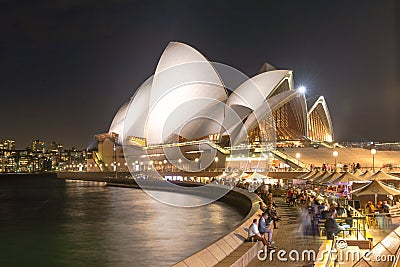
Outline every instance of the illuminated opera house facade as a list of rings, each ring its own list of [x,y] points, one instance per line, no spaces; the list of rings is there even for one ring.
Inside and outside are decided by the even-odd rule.
[[[322,96],[308,106],[304,93],[294,88],[293,72],[289,70],[278,70],[266,63],[257,75],[249,78],[242,73],[230,67],[209,61],[195,49],[183,43],[170,42],[164,51],[158,63],[154,74],[139,87],[129,101],[122,105],[116,114],[107,133],[95,135],[98,145],[92,160],[88,164],[88,171],[138,171],[153,170],[170,172],[178,170],[189,171],[197,171],[217,169],[240,170],[249,169],[262,171],[278,161],[275,147],[287,144],[308,145],[318,142],[334,142],[333,128],[327,104]]]

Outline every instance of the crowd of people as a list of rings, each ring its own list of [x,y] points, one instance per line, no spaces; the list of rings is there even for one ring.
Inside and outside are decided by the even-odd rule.
[[[348,209],[341,205],[340,201],[337,200],[334,195],[330,195],[326,198],[321,197],[314,191],[306,188],[302,188],[290,188],[287,193],[286,197],[286,201],[289,206],[299,205],[301,208],[301,216],[300,214],[301,221],[299,230],[302,231],[303,235],[315,235],[319,234],[318,228],[319,224],[324,223],[327,239],[333,239],[333,236],[338,234],[341,230],[345,230],[352,227],[353,223],[353,213]],[[344,218],[344,222],[339,225],[335,219],[337,217]]]
[[[391,225],[390,205],[389,205],[388,201],[379,201],[376,206],[370,201],[365,205],[364,209],[364,213],[368,219],[368,223],[371,225],[377,224],[380,227],[386,227],[390,225]]]
[[[289,187],[286,192],[285,199],[287,205],[300,207],[300,226],[299,230],[303,235],[307,236],[311,235],[315,236],[321,234],[321,226],[328,240],[333,240],[342,230],[344,235],[351,235],[352,231],[356,231],[354,215],[357,211],[351,208],[347,204],[347,198],[343,198],[331,192],[327,191],[322,196],[312,185],[304,184]],[[272,240],[273,229],[278,229],[280,219],[273,196],[271,192],[271,188],[261,186],[253,192],[258,194],[263,201],[259,204],[263,213],[260,219],[255,219],[249,229],[249,233],[248,240],[257,240],[262,241],[265,246],[273,247],[274,243]],[[378,201],[376,208],[370,200],[365,206],[362,212],[369,218],[370,217],[377,221],[382,219],[385,216],[390,217],[390,205],[394,204],[393,196],[388,196],[388,201]],[[377,213],[382,214],[383,217],[376,216]]]
[[[361,169],[361,164],[359,163],[346,163],[338,162],[336,166],[337,171],[345,171],[354,172],[358,169]],[[328,163],[323,163],[320,167],[315,165],[316,164],[311,164],[310,167],[311,170],[331,171],[332,171],[335,169],[335,165],[327,164]]]
[[[321,221],[328,221],[327,225],[325,226],[328,238],[331,238],[333,234],[335,234],[342,228],[347,227],[345,226],[341,227],[337,225],[336,221],[334,222],[330,219],[340,214],[341,218],[343,216],[352,217],[351,212],[343,208],[338,202],[335,201],[332,195],[329,201],[321,197],[314,191],[304,188],[303,189],[297,188],[292,188],[287,191],[286,201],[289,206],[299,205],[301,208],[301,230],[304,235],[316,235],[318,231],[318,223]]]

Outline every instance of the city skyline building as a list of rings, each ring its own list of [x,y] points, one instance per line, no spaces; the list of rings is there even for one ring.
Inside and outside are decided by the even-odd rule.
[[[24,149],[15,149],[15,141],[11,139],[7,139],[0,142],[0,173],[36,173],[40,172],[71,171],[82,170],[86,169],[86,161],[91,158],[92,153],[86,150],[64,149],[64,145],[54,142],[54,141],[47,147],[44,141],[35,140],[31,142],[31,146]]]
[[[0,142],[0,150],[14,150],[15,148],[15,140],[9,139],[5,139]]]

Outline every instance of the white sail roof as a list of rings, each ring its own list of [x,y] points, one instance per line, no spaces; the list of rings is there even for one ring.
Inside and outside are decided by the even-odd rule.
[[[148,115],[149,109],[148,105],[151,91],[152,88],[153,76],[150,76],[136,91],[136,92],[130,101],[127,109],[126,116],[124,124],[124,132],[123,136],[130,136],[144,138],[145,136],[145,126]]]
[[[129,105],[129,102],[125,102],[119,109],[113,119],[109,129],[109,133],[115,133],[119,135],[118,141],[123,140],[123,128],[127,110]]]
[[[292,71],[288,70],[275,70],[262,73],[253,77],[242,84],[234,91],[227,101],[227,105],[231,107],[237,105],[247,107],[252,110],[256,110],[262,105],[265,100],[271,96],[278,87],[285,79],[289,79],[289,85],[293,84],[292,83]]]
[[[320,96],[307,112],[307,116],[309,119],[311,115],[315,110],[320,119],[321,119],[323,123],[328,129],[331,136],[332,141],[333,139],[333,127],[328,107],[324,97]],[[319,110],[318,107],[323,107]]]
[[[171,42],[167,47],[161,57],[157,67],[153,81],[149,102],[149,114],[146,126],[146,138],[148,144],[158,144],[163,143],[173,135],[180,136],[189,139],[194,139],[205,133],[219,133],[223,116],[223,106],[219,103],[223,103],[227,100],[227,95],[223,84],[214,68],[205,57],[193,48],[185,44],[175,42]],[[185,126],[190,124],[190,128]]]

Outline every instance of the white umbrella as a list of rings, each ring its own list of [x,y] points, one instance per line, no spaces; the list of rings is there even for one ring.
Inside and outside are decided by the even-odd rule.
[[[331,173],[327,176],[325,176],[321,181],[320,179],[320,183],[329,184],[333,181],[340,176],[341,176],[341,173],[335,171]]]
[[[306,177],[305,179],[308,181],[314,181],[314,179],[318,177],[322,174],[324,173],[322,171],[318,171],[316,172],[310,176]]]
[[[357,170],[353,173],[353,175],[358,176],[365,174],[359,169],[355,169]]]
[[[365,180],[369,180],[369,177],[373,175],[373,173],[368,170],[366,171],[362,174],[358,176],[362,178]]]
[[[249,176],[248,177],[247,179],[265,179],[268,177],[257,172],[255,172],[253,173]]]
[[[227,177],[228,175],[229,174],[224,171],[223,173],[215,177],[217,179],[222,179]]]
[[[325,171],[323,172],[318,176],[313,177],[312,180],[313,182],[318,184],[322,183],[323,180],[328,177],[331,173],[329,171]]]
[[[390,187],[379,181],[375,180],[363,187],[358,189],[351,192],[352,194],[356,194],[357,196],[362,195],[374,195],[375,197],[375,206],[377,203],[377,195],[400,195],[400,190],[395,189]]]
[[[226,180],[227,179],[237,178],[240,174],[236,172],[233,172],[229,174],[226,176]]]
[[[264,180],[265,179],[257,178],[251,178],[253,179],[248,178],[244,180],[247,182],[254,183],[254,182],[258,183],[262,183]]]
[[[268,177],[257,172],[255,172],[253,173],[247,177],[245,181],[248,182],[256,182],[261,183]]]
[[[308,172],[300,175],[294,178],[297,179],[306,179],[316,173],[314,172],[316,171],[312,170]]]
[[[355,175],[348,172],[345,172],[331,182],[333,184],[339,184],[344,183],[346,186],[346,192],[348,192],[349,186],[350,183],[355,182],[369,182],[367,181],[366,181],[360,177],[356,176]]]
[[[368,178],[368,179],[372,181],[375,180],[379,181],[390,180],[400,180],[400,178],[386,173],[380,170],[374,174]]]
[[[360,177],[355,175],[348,172],[346,172],[342,174],[334,180],[333,179],[332,184],[346,183],[353,182],[368,182]]]

